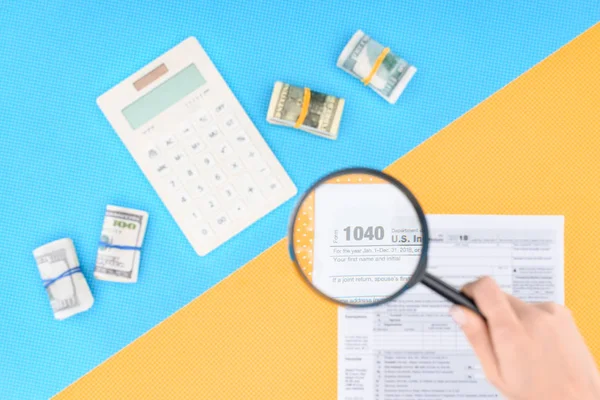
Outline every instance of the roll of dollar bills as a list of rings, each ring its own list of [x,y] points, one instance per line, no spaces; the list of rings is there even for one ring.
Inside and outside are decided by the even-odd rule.
[[[117,282],[132,283],[137,282],[142,245],[147,227],[148,212],[109,205],[106,210],[94,274],[96,279]]]
[[[268,110],[267,119],[269,123],[291,127],[330,139],[336,139],[337,137],[344,106],[344,99],[316,92],[306,88],[295,86],[280,82],[275,82]]]
[[[391,52],[389,48],[384,47],[359,29],[349,41],[338,58],[337,66],[363,82],[391,104],[395,104],[416,71],[415,67],[410,65],[404,60]]]
[[[65,238],[44,245],[34,250],[33,254],[53,311],[55,319],[62,320],[89,309],[94,304],[94,299],[84,276],[81,271],[78,258],[72,240]]]

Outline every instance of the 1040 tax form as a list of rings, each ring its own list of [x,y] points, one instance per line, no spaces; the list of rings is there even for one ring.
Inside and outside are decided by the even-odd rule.
[[[373,308],[340,308],[338,314],[338,400],[441,399],[500,399],[500,395],[486,380],[478,361],[461,331],[448,315],[449,303],[422,285],[417,285],[392,302]],[[552,301],[564,305],[564,275],[563,248],[564,217],[554,216],[427,215],[430,234],[430,246],[427,271],[458,287],[485,275],[493,277],[503,290],[527,302]]]

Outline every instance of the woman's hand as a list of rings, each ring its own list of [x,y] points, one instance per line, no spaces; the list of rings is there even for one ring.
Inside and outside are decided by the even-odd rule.
[[[461,327],[479,359],[487,378],[503,395],[513,400],[571,400],[600,399],[600,377],[594,360],[576,326],[570,313],[565,307],[552,303],[528,304],[503,292],[491,278],[485,277],[464,287],[463,291],[473,299],[486,319],[487,323],[479,316],[464,307],[453,306],[450,312],[456,323]]]

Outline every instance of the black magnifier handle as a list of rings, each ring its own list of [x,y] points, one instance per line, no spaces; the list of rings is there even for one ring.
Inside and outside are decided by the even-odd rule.
[[[436,277],[426,272],[425,273],[421,281],[421,282],[428,287],[451,302],[455,304],[463,306],[467,308],[481,316],[485,319],[485,318],[471,298],[459,291],[455,288]]]

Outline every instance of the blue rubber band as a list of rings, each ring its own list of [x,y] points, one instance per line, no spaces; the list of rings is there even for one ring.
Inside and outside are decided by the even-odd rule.
[[[124,250],[136,250],[141,251],[141,247],[115,245],[100,241],[99,244],[100,246],[110,248],[114,248]]]
[[[55,282],[59,280],[72,275],[76,273],[82,273],[82,269],[78,266],[67,270],[61,274],[54,278],[50,279],[43,279],[44,288],[46,288],[53,284]]]

